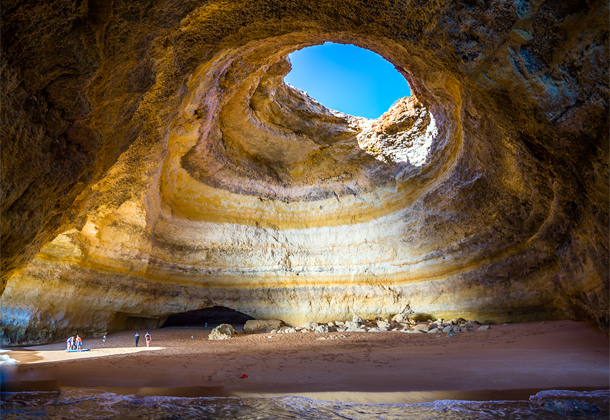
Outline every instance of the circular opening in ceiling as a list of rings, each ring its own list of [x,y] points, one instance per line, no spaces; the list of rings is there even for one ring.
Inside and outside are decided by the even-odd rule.
[[[285,83],[305,92],[325,107],[350,115],[372,119],[376,119],[389,109],[393,103],[402,98],[411,95],[410,87],[405,79],[390,62],[373,52],[356,46],[327,42],[322,45],[307,47],[289,54],[292,70],[284,78]]]

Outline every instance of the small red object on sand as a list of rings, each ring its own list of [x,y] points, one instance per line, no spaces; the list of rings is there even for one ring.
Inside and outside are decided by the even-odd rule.
[[[248,376],[248,374],[242,374],[241,376],[242,380],[243,378],[247,378]]]

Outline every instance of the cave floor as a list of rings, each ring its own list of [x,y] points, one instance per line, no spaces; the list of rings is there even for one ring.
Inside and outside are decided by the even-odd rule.
[[[207,341],[210,328],[171,328],[151,330],[153,341],[148,349],[141,339],[139,348],[134,346],[132,331],[110,334],[104,346],[101,338],[84,339],[84,348],[92,348],[90,352],[65,354],[63,342],[14,350],[9,355],[20,362],[13,368],[3,368],[3,391],[54,390],[73,388],[96,388],[117,393],[142,395],[201,396],[257,396],[298,395],[327,400],[367,403],[412,403],[445,399],[524,399],[540,390],[553,389],[588,390],[609,388],[609,339],[589,325],[570,321],[498,325],[487,331],[459,333],[454,337],[438,334],[377,333],[273,334],[240,335],[225,341]]]

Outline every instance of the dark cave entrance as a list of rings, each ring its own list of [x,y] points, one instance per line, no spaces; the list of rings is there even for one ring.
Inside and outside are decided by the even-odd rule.
[[[180,313],[170,315],[162,326],[162,328],[169,327],[203,327],[207,324],[208,327],[214,327],[223,323],[234,325],[243,325],[247,321],[255,318],[227,307],[217,306]]]

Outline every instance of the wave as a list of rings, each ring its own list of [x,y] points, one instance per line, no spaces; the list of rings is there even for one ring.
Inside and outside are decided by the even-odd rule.
[[[453,420],[532,419],[565,420],[567,415],[590,419],[607,419],[609,414],[608,407],[610,391],[604,390],[587,392],[556,390],[539,392],[525,401],[476,401],[446,400],[416,404],[361,404],[321,401],[305,397],[287,396],[267,398],[211,397],[162,397],[158,396],[138,398],[133,395],[122,395],[104,391],[84,389],[72,389],[60,392],[29,392],[1,393],[0,412],[2,419],[25,419],[32,418],[61,419],[66,417],[84,419],[252,419],[301,419],[356,420],[381,419],[390,420],[405,419],[422,420],[426,419]]]
[[[0,354],[0,366],[13,365],[14,365],[20,361],[17,360],[12,358],[7,354]]]

